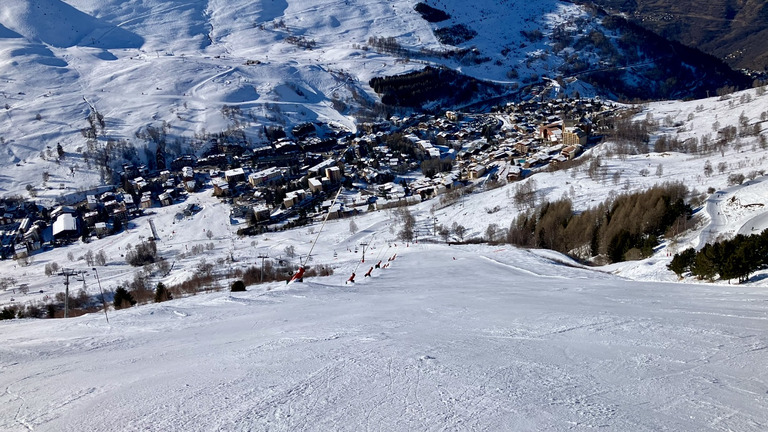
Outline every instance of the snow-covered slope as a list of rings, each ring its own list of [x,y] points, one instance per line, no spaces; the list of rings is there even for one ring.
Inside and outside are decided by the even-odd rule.
[[[556,41],[553,34],[571,30],[570,42],[586,39],[595,30],[615,44],[621,34],[608,30],[580,6],[553,0],[534,2],[463,2],[443,0],[429,3],[452,16],[444,22],[429,23],[414,9],[415,1],[341,0],[218,1],[94,0],[11,0],[0,3],[0,140],[0,164],[10,167],[9,178],[0,178],[0,194],[23,194],[26,185],[39,185],[39,173],[46,170],[65,186],[61,194],[96,185],[102,179],[80,158],[87,145],[81,130],[88,126],[89,102],[104,116],[106,129],[99,131],[98,143],[124,140],[138,149],[137,163],[142,161],[144,146],[152,153],[154,144],[139,137],[147,126],[166,127],[169,143],[180,143],[170,155],[201,150],[190,142],[226,130],[239,130],[256,143],[263,141],[263,125],[291,126],[306,121],[327,122],[355,131],[357,114],[378,99],[367,83],[372,77],[394,75],[422,68],[427,64],[441,64],[478,78],[500,82],[513,88],[543,83],[542,78],[563,75],[562,68],[572,63],[601,70],[606,60],[595,47],[575,48]],[[393,37],[410,55],[381,54],[368,46],[369,39]],[[475,36],[447,45],[436,38],[437,30],[465,25]],[[578,73],[568,73],[568,92],[579,91],[584,97],[595,93],[595,88],[578,80]],[[70,157],[57,166],[45,152],[60,143]],[[466,50],[461,56],[439,55],[456,49]],[[241,110],[235,115],[223,113],[224,105]],[[559,83],[550,82],[553,90],[563,90]],[[74,167],[76,178],[66,178]]]
[[[208,294],[111,313],[108,325],[101,313],[67,320],[3,322],[0,343],[3,362],[0,426],[5,431],[136,430],[166,431],[251,430],[591,430],[763,430],[768,426],[765,347],[766,294],[747,288],[635,283],[549,262],[526,251],[482,247],[475,248],[402,244],[391,266],[352,286],[344,284],[345,274],[289,285],[270,285],[271,291]]]

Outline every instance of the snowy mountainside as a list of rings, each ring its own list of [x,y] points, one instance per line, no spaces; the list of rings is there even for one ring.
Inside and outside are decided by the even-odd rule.
[[[106,128],[98,134],[98,143],[125,141],[137,149],[135,160],[142,162],[144,148],[153,153],[155,144],[138,137],[150,126],[166,128],[174,153],[199,152],[203,146],[194,143],[208,134],[237,129],[256,144],[265,141],[262,132],[264,125],[290,126],[307,121],[330,123],[354,131],[358,114],[366,112],[378,99],[367,83],[374,77],[390,76],[420,69],[427,64],[444,65],[467,75],[522,89],[539,84],[545,94],[572,93],[594,96],[598,91],[578,75],[606,60],[597,47],[572,45],[595,32],[605,35],[608,45],[618,43],[620,32],[607,29],[581,6],[553,0],[538,2],[429,2],[451,16],[445,22],[429,23],[414,9],[415,1],[329,0],[314,2],[295,0],[266,1],[44,0],[10,0],[0,5],[0,94],[3,98],[0,132],[3,145],[0,160],[7,168],[8,179],[0,179],[0,194],[23,194],[27,184],[42,190],[38,173],[48,171],[62,194],[99,184],[102,178],[80,157],[87,146],[82,132],[90,110],[83,97],[103,115]],[[391,38],[416,57],[410,58],[378,52],[367,45],[371,38]],[[463,26],[476,35],[466,40],[443,42],[436,34]],[[60,143],[70,157],[56,165],[46,153]],[[624,69],[622,79],[640,81],[630,67]],[[567,44],[553,36],[566,30],[573,32]],[[222,113],[224,105],[241,110],[235,116]],[[655,60],[641,56],[640,63],[646,68]],[[567,73],[566,81],[543,80]],[[457,51],[462,55],[436,55]]]

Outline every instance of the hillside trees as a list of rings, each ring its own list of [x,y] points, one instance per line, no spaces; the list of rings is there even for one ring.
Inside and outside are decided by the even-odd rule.
[[[675,255],[667,267],[681,278],[688,272],[698,279],[711,281],[718,277],[723,280],[737,279],[739,283],[747,281],[750,274],[768,264],[768,229],[759,234],[747,236],[740,234],[732,239],[706,245],[698,251],[691,248]]]
[[[682,218],[688,219],[691,215],[691,207],[684,202],[688,189],[680,183],[666,183],[642,192],[622,195],[575,215],[570,200],[566,198],[553,202],[546,202],[537,208],[523,213],[513,221],[508,231],[507,242],[526,247],[541,247],[559,251],[583,259],[604,255],[611,263],[650,256],[662,235]]]
[[[133,266],[142,266],[146,264],[152,264],[158,259],[157,254],[157,248],[155,242],[151,240],[145,241],[137,245],[126,253],[125,258],[127,263]]]
[[[120,309],[130,307],[137,303],[133,296],[128,292],[126,288],[122,287],[118,287],[115,291],[113,302],[115,309]]]
[[[166,286],[161,282],[159,282],[156,287],[155,292],[154,298],[154,302],[158,303],[170,300],[173,298],[170,292]]]

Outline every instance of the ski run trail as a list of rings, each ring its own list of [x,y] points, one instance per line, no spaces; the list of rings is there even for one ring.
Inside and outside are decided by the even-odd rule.
[[[696,431],[719,430],[758,431],[768,430],[768,295],[757,287],[637,282],[552,261],[541,253],[499,247],[399,244],[391,248],[398,258],[355,284],[345,285],[347,274],[305,279],[304,283],[274,284],[240,293],[216,292],[113,312],[107,325],[101,312],[67,320],[15,320],[3,324],[0,341],[0,431],[326,431],[539,430]]]

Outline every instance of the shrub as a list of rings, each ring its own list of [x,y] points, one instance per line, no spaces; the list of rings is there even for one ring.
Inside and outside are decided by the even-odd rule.
[[[123,287],[118,287],[115,292],[114,297],[113,304],[115,309],[119,309],[126,308],[133,306],[137,303],[131,294]]]
[[[173,298],[170,292],[165,285],[161,282],[159,282],[156,287],[154,301],[156,303],[163,302],[169,300]]]
[[[157,260],[157,248],[155,242],[151,240],[140,243],[126,254],[126,262],[133,266],[141,266],[153,263]]]

